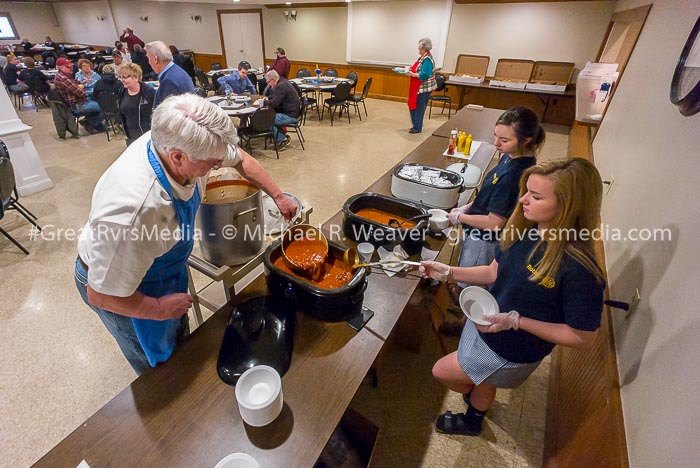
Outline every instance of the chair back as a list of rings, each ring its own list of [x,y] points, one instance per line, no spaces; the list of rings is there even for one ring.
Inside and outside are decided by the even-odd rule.
[[[334,68],[329,68],[325,70],[324,75],[330,77],[338,77],[338,71]]]
[[[296,76],[298,78],[310,77],[312,76],[310,71],[306,68],[301,68],[297,71]]]
[[[292,81],[289,82],[296,91],[300,98],[303,96],[303,93],[301,89],[298,85],[298,84]]]
[[[437,85],[437,87],[435,91],[445,91],[446,89],[446,80],[444,75],[440,73],[436,73],[438,74],[435,74],[435,78]]]
[[[353,82],[353,87],[356,86],[358,79],[358,75],[355,71],[351,71],[345,76]]]
[[[267,132],[271,132],[275,121],[275,111],[270,108],[260,108],[253,113],[250,120],[250,125],[254,131],[262,133]]]
[[[372,82],[372,77],[369,77],[366,82],[363,88],[362,95],[362,99],[363,99],[367,98]]]
[[[10,200],[14,191],[15,185],[15,178],[12,164],[9,158],[2,156],[0,159],[0,201],[1,199],[0,218],[4,214],[5,208]]]
[[[55,57],[51,56],[47,56],[44,62],[46,68],[51,69],[55,68],[56,64],[56,60]]]
[[[194,92],[194,94],[203,98],[206,98],[207,96],[207,92],[204,88],[200,87],[195,87]]]
[[[212,77],[211,78],[211,83],[210,88],[211,88],[217,92],[217,94],[224,94],[224,87],[218,83],[219,78],[226,76],[222,73],[214,73]],[[204,74],[206,75],[208,79],[208,75]]]
[[[218,62],[213,62],[211,65],[211,70],[221,70],[222,68],[221,64]]]
[[[109,117],[115,117],[118,113],[118,98],[117,94],[107,91],[94,95],[95,100],[105,114],[105,115]]]
[[[248,78],[256,89],[257,89],[257,85],[258,81],[257,77],[255,73],[249,73],[247,76]]]
[[[197,68],[195,68],[195,75],[200,84],[201,87],[208,88],[210,87],[210,83],[209,78],[201,69]]]
[[[350,94],[350,91],[352,87],[352,83],[348,82],[342,82],[338,84],[333,92],[334,98],[337,101],[343,101],[347,100]]]

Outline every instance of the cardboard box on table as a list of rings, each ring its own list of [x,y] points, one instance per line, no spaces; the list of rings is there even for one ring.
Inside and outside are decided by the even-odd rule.
[[[455,70],[455,74],[450,76],[447,81],[457,83],[473,84],[478,85],[483,83],[485,78],[490,60],[489,56],[470,55],[466,54],[460,54],[457,59]]]
[[[530,79],[535,62],[531,60],[517,59],[505,59],[503,58],[498,61],[494,75],[494,78],[489,81],[489,87],[496,87],[514,89],[519,89],[523,90]]]
[[[573,74],[575,63],[569,62],[537,61],[534,65],[529,81],[524,88],[527,89],[545,91],[554,91],[565,92]]]

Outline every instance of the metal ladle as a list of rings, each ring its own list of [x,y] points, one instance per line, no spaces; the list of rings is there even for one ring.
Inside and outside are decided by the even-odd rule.
[[[427,213],[429,214],[422,214],[415,216],[412,217],[400,222],[396,219],[391,217],[388,221],[388,225],[393,228],[400,228],[402,224],[407,223],[407,222],[417,220],[430,218],[431,214]]]
[[[351,247],[346,250],[343,255],[343,261],[354,269],[365,267],[387,265],[395,265],[400,264],[416,266],[420,266],[420,262],[404,260],[389,260],[367,263],[362,263],[357,249]]]

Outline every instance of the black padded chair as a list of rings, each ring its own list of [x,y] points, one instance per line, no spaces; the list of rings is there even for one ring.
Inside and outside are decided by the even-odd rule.
[[[248,73],[247,77],[251,82],[257,91],[258,80],[256,75],[254,74],[256,73]]]
[[[331,77],[338,77],[338,71],[334,68],[331,67],[331,68],[326,69],[324,73],[324,76]]]
[[[347,74],[346,78],[351,80],[353,82],[353,86],[351,90],[351,94],[354,94],[356,91],[356,87],[358,80],[358,75],[355,71],[351,71]]]
[[[106,125],[105,126],[105,130],[108,140],[108,142],[111,141],[110,136],[110,128],[115,137],[121,130],[121,121],[119,116],[118,103],[118,98],[117,94],[110,92],[102,92],[94,96],[95,100],[103,111]]]
[[[446,79],[443,74],[437,73],[439,74],[435,74],[435,79],[437,83],[437,87],[431,95],[429,99],[430,101],[429,119],[430,119],[433,105],[433,102],[442,102],[443,106],[441,111],[441,115],[444,114],[445,107],[448,106],[448,118],[452,117],[451,116],[451,97],[447,95]],[[436,95],[437,92],[442,92],[442,94]]]
[[[277,127],[286,127],[288,131],[293,130],[297,135],[303,150],[305,150],[304,143],[305,139],[301,130],[301,126],[303,125],[304,117],[306,110],[306,105],[302,97],[300,100],[300,113],[295,123],[291,124],[286,124]]]
[[[15,210],[26,219],[40,231],[43,228],[36,223],[37,217],[19,202],[19,195],[16,186],[14,172],[7,148],[4,143],[0,140],[0,219],[4,218],[5,213],[11,210]],[[0,232],[16,246],[28,256],[30,252],[23,246],[6,231],[0,227]]]
[[[323,118],[326,106],[331,113],[331,124],[333,126],[335,110],[339,108],[339,117],[342,116],[342,112],[345,108],[347,112],[348,121],[350,124],[349,107],[348,99],[350,95],[350,90],[353,85],[349,82],[342,82],[338,84],[330,97],[324,100],[321,118]]]
[[[296,76],[298,78],[302,78],[311,77],[312,75],[311,71],[310,71],[306,68],[301,68],[297,71]]]
[[[367,111],[365,101],[368,95],[372,82],[372,77],[369,77],[364,85],[363,90],[361,94],[354,94],[348,97],[348,102],[355,107],[357,113],[361,121],[361,114],[359,108],[359,104],[362,103],[367,117]]]
[[[265,148],[266,150],[268,138],[272,140],[278,160],[279,158],[279,152],[276,140],[274,138],[273,128],[275,125],[275,111],[270,108],[260,108],[253,113],[249,120],[249,124],[245,127],[239,129],[239,135],[247,148],[248,152],[252,154],[252,147],[251,143],[253,139],[264,138]]]
[[[222,77],[226,76],[225,75],[225,74],[221,72],[217,72],[212,75],[210,79],[211,83],[210,84],[211,88],[213,88],[214,92],[219,95],[225,95],[225,90],[224,92],[225,87],[220,85],[218,80]],[[207,76],[208,78],[208,75],[204,75]]]
[[[218,62],[213,62],[211,65],[211,70],[221,70],[222,68],[221,64]]]
[[[215,92],[216,88],[212,84],[207,74],[200,69],[196,68],[195,71],[195,75],[199,83],[199,86],[208,92],[211,91]]]
[[[290,81],[291,84],[297,92],[300,98],[302,105],[302,109],[301,118],[302,116],[301,124],[305,125],[307,113],[309,109],[314,108],[316,109],[319,121],[321,117],[317,99],[311,97],[307,94],[294,82]]]
[[[201,87],[195,87],[194,92],[194,94],[203,98],[206,98],[208,95],[207,90]]]

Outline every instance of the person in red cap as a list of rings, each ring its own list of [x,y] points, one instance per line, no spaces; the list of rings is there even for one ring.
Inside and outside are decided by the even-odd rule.
[[[81,114],[87,116],[87,121],[82,123],[88,132],[92,134],[107,131],[102,122],[103,122],[104,115],[99,105],[94,101],[88,101],[84,85],[79,83],[73,79],[73,65],[68,59],[62,57],[57,60],[56,65],[58,72],[54,80],[56,90],[66,104],[69,105],[74,114]]]

